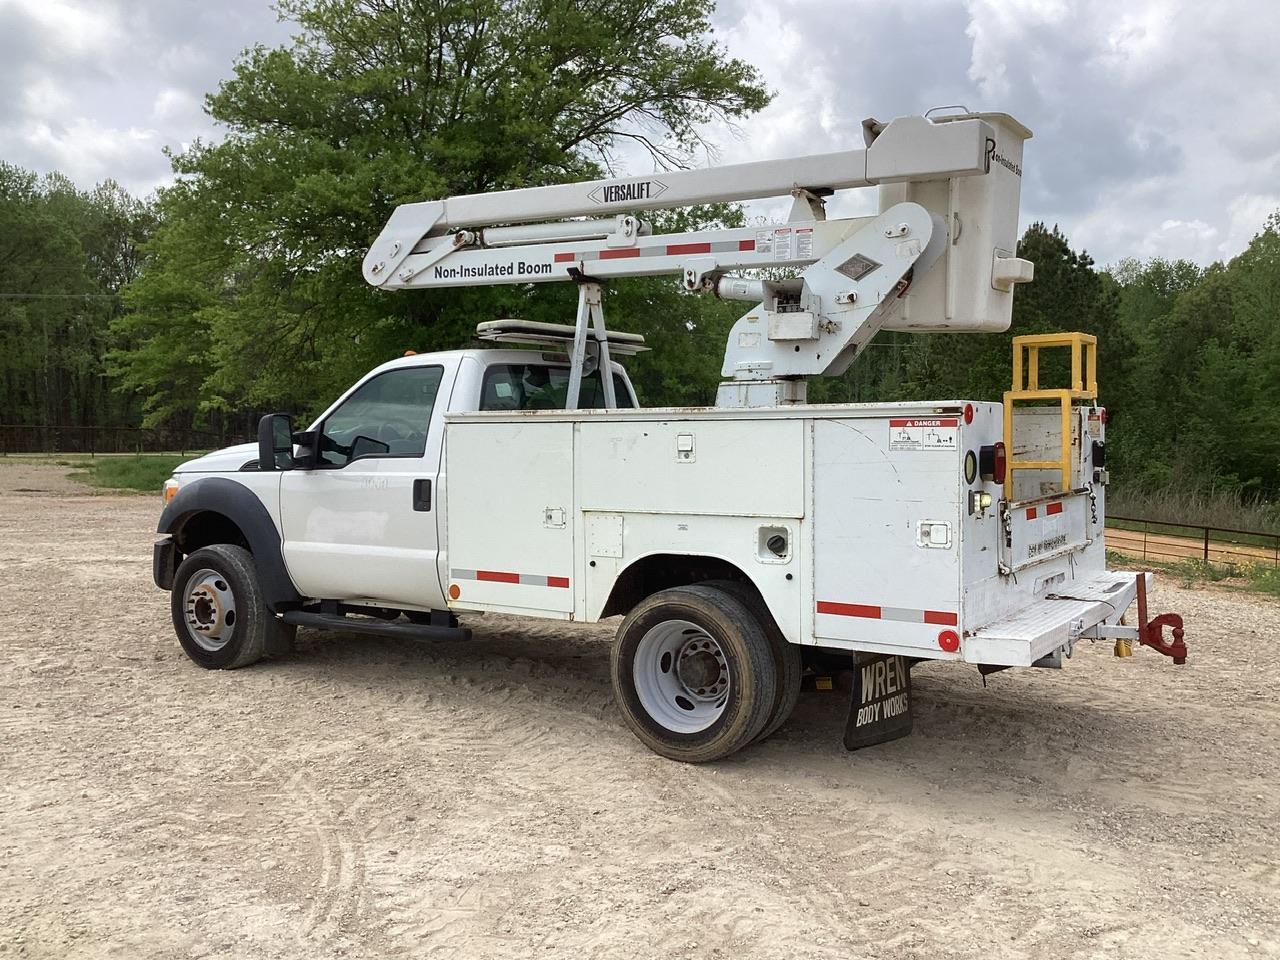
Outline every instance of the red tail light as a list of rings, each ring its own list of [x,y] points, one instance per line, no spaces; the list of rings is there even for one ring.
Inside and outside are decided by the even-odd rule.
[[[982,446],[979,451],[979,466],[980,474],[984,480],[1001,484],[1005,482],[1007,471],[1007,458],[1005,445],[1001,441],[991,445]]]

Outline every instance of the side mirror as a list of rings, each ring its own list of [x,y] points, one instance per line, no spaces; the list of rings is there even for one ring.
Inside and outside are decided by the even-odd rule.
[[[288,470],[294,468],[292,420],[288,414],[270,414],[261,418],[258,430],[258,456],[259,470],[268,471]]]

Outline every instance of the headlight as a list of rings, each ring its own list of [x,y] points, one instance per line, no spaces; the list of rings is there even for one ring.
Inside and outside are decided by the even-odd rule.
[[[166,505],[170,503],[180,488],[181,484],[177,478],[171,477],[164,482],[162,489],[162,494],[163,500]]]

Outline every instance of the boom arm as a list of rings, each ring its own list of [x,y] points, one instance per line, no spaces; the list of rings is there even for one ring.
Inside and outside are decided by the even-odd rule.
[[[401,205],[364,258],[365,278],[386,290],[574,280],[591,288],[580,299],[574,370],[580,365],[591,326],[604,338],[597,284],[615,277],[678,274],[687,290],[760,302],[732,328],[719,403],[730,405],[802,401],[804,376],[841,373],[879,329],[1007,329],[1013,285],[1031,278],[1031,265],[1015,257],[1022,142],[1031,134],[1004,114],[968,114],[940,118],[904,117],[885,125],[865,121],[866,149],[792,159],[473,195]],[[647,224],[624,212],[788,194],[796,199],[787,225],[653,236]],[[826,221],[823,198],[836,189],[880,185],[881,212],[877,217]],[[771,282],[731,276],[728,271],[766,267],[801,268],[795,279]]]

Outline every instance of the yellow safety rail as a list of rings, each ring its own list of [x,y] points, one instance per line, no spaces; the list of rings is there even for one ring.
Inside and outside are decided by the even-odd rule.
[[[1006,500],[1012,497],[1015,470],[1051,469],[1060,471],[1063,491],[1070,489],[1072,473],[1071,447],[1072,443],[1071,412],[1072,401],[1097,399],[1096,369],[1096,337],[1077,332],[1073,333],[1025,335],[1013,338],[1013,389],[1004,392],[1004,443],[1008,460],[1004,488]],[[1055,400],[1061,405],[1061,460],[1019,460],[1014,456],[1013,407],[1015,402]],[[1041,388],[1039,384],[1039,358],[1041,349],[1071,348],[1071,386],[1067,388]]]

